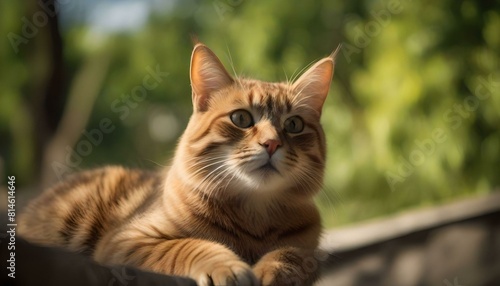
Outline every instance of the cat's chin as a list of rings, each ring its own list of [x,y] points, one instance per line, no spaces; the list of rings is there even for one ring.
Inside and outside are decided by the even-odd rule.
[[[266,178],[277,175],[281,175],[279,170],[270,162],[267,163],[259,167],[255,168],[252,172],[255,173],[261,177],[265,179]]]
[[[279,192],[287,187],[289,182],[285,179],[280,171],[276,167],[271,164],[266,164],[262,166],[247,172],[240,178],[243,182],[246,187],[247,191],[259,193],[270,193]]]

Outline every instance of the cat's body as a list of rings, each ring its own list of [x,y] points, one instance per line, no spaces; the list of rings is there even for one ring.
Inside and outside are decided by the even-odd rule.
[[[317,278],[318,267],[310,268],[321,231],[320,217],[311,197],[321,189],[326,152],[323,132],[319,121],[322,107],[333,73],[333,57],[326,58],[316,64],[293,84],[273,83],[231,78],[211,51],[199,43],[194,49],[191,65],[194,113],[179,143],[171,168],[157,173],[113,167],[107,167],[77,174],[53,187],[30,205],[19,221],[19,233],[30,241],[46,245],[59,246],[91,255],[96,261],[106,264],[126,264],[157,272],[191,277],[201,285],[224,285],[230,283],[241,285],[309,285]]]

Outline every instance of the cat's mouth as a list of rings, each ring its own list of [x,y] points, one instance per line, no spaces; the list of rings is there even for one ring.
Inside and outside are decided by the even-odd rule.
[[[267,173],[271,172],[280,174],[279,170],[270,162],[272,161],[268,161],[267,163],[261,166],[254,170],[257,171]]]

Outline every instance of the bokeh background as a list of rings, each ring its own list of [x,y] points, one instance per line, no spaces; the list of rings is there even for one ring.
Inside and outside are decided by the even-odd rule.
[[[227,68],[237,74],[269,81],[282,81],[297,75],[305,66],[326,55],[342,44],[337,60],[335,74],[322,119],[328,142],[328,162],[325,189],[317,198],[327,227],[343,225],[493,192],[500,185],[500,1],[445,0],[441,1],[377,1],[213,0],[207,1],[175,0],[32,0],[34,1],[0,1],[0,167],[3,183],[8,175],[16,175],[18,188],[33,193],[74,171],[109,164],[155,169],[167,163],[191,113],[191,96],[188,72],[193,35],[208,45],[221,59]],[[155,85],[144,85],[144,78]]]

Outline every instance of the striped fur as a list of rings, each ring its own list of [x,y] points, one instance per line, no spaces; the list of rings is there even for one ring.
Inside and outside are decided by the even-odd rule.
[[[321,111],[333,73],[333,56],[324,59],[315,64],[294,83],[272,83],[230,77],[214,54],[201,43],[194,48],[191,64],[191,78],[194,112],[177,148],[172,165],[169,169],[150,172],[113,166],[78,173],[51,188],[30,204],[20,218],[19,233],[28,240],[44,245],[64,247],[73,251],[86,253],[102,264],[125,264],[156,272],[191,277],[201,285],[311,285],[317,277],[318,267],[310,267],[321,231],[320,217],[312,199],[322,186],[326,154],[324,133],[319,122]],[[238,127],[231,119],[231,115],[236,109],[250,112],[254,124],[246,128]],[[284,127],[285,121],[296,115],[303,121],[304,129],[295,134]],[[270,141],[277,143],[276,149],[269,150]]]

